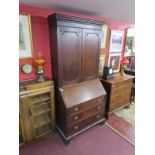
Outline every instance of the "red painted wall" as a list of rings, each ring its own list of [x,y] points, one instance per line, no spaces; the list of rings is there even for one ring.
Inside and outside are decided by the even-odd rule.
[[[44,67],[45,73],[44,75],[47,76],[52,79],[51,67],[50,54],[50,49],[49,34],[48,23],[47,19],[48,15],[55,13],[59,13],[69,15],[76,16],[93,19],[104,21],[110,24],[110,29],[113,29],[124,30],[125,35],[126,33],[126,29],[129,27],[133,27],[134,25],[133,23],[129,23],[125,22],[111,20],[104,18],[99,18],[92,16],[81,15],[79,14],[67,12],[59,10],[45,9],[28,6],[24,5],[20,5],[19,10],[20,13],[27,13],[31,15],[31,24],[32,34],[33,50],[34,56],[37,55],[38,52],[42,52],[42,53],[46,60],[46,63]],[[35,78],[37,77],[35,71],[35,70],[30,74],[26,74],[22,73],[21,68],[21,67],[24,63],[28,62],[32,63],[32,59],[28,58],[30,59],[20,59],[19,62],[19,79],[22,80],[31,78]],[[106,50],[101,50],[102,54],[104,52],[109,53],[108,49]],[[121,50],[122,54],[124,51],[124,47],[122,51]],[[125,43],[125,36],[124,38],[124,45]],[[111,38],[109,37],[108,37],[109,39]]]

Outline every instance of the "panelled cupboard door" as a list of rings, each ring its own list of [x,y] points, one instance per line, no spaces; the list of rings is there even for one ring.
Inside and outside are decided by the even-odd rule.
[[[58,44],[60,52],[60,57],[59,61],[62,67],[60,68],[59,68],[61,75],[61,77],[62,85],[78,83],[81,79],[81,33],[81,29],[77,28],[63,27],[59,27],[58,30]]]
[[[82,79],[85,80],[93,79],[98,77],[98,69],[99,59],[100,45],[101,39],[100,34],[101,36],[101,31],[97,30],[84,29],[83,32],[83,48],[82,55],[83,53],[82,60]]]

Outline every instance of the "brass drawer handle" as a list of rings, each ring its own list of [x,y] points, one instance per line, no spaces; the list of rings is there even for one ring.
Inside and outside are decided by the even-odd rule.
[[[101,102],[101,100],[102,99],[98,98],[98,102]]]
[[[75,116],[74,119],[74,120],[78,120],[79,118],[79,116]]]
[[[98,106],[97,109],[100,110],[101,108],[101,106]]]
[[[96,118],[99,119],[100,117],[100,115],[97,115]]]
[[[75,112],[79,111],[79,107],[75,107],[74,110]]]
[[[74,125],[74,130],[76,130],[80,127],[77,125],[75,127]]]

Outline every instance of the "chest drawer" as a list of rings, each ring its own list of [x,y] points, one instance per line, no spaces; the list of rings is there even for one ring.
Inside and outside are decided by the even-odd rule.
[[[116,89],[112,89],[111,92],[111,96],[117,96],[121,94],[125,96],[127,94],[131,92],[132,86],[133,85],[127,85],[129,86],[120,87]]]
[[[68,135],[72,135],[81,130],[96,122],[97,121],[98,121],[104,118],[104,114],[105,113],[101,112],[99,113],[98,113],[91,117],[79,123],[78,123],[67,129]]]
[[[127,80],[121,81],[117,83],[112,84],[111,88],[114,90],[116,89],[123,88],[127,87],[132,85],[133,81],[133,79],[129,79]]]
[[[88,110],[78,114],[73,115],[68,118],[68,126],[67,124],[68,127],[73,126],[73,125],[86,119],[93,116],[98,113],[103,112],[104,115],[105,113],[105,104],[99,104],[94,107]]]
[[[130,80],[126,80],[124,83],[122,82],[115,84],[114,83],[111,87],[111,94],[112,96],[115,95],[113,96],[126,92],[127,90],[131,90],[132,86],[132,81]]]
[[[75,115],[82,112],[87,110],[95,106],[96,105],[101,104],[105,104],[105,97],[104,96],[100,96],[100,97],[90,100],[86,102],[82,103],[79,105],[74,106],[69,109],[69,114],[70,116]]]

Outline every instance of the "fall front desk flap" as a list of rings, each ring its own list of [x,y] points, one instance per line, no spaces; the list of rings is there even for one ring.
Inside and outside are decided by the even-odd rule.
[[[99,79],[97,79],[93,80],[84,82],[81,82],[81,83],[66,87],[63,88],[62,96],[64,101],[66,105],[66,107],[71,107],[75,105],[77,105],[81,103],[83,103],[90,100],[101,96],[106,95],[106,92]]]

